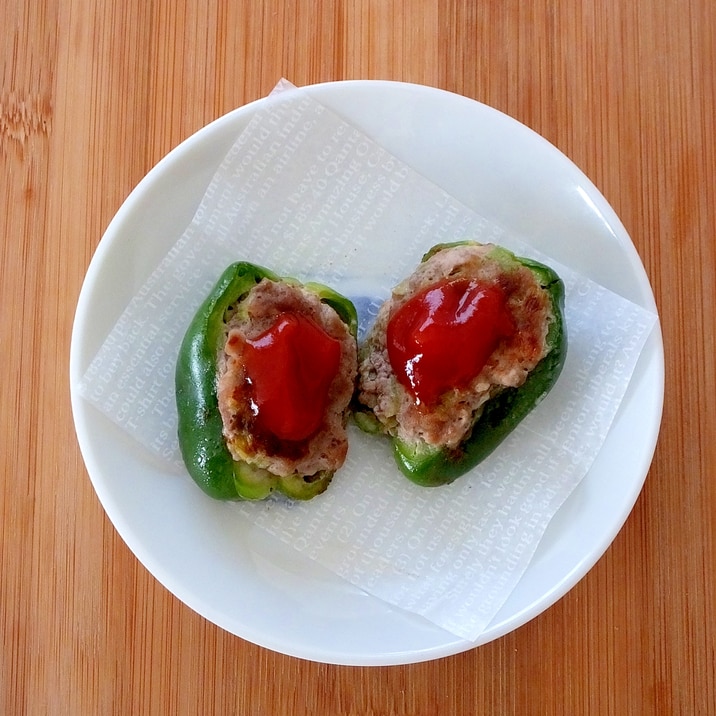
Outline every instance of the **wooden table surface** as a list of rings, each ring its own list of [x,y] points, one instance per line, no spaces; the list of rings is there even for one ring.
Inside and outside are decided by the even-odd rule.
[[[5,354],[1,395],[0,713],[5,714],[633,714],[716,714],[716,415],[715,312],[716,256],[716,95],[716,6],[712,0],[510,0],[198,1],[5,0],[0,11],[0,160],[1,164],[0,343]],[[331,80],[382,78],[427,84],[463,94],[508,113],[552,141],[590,177],[621,217],[645,264],[660,310],[666,357],[666,395],[661,435],[644,489],[631,516],[606,554],[580,583],[554,606],[512,634],[457,656],[409,666],[357,668],[317,664],[271,652],[222,631],[187,608],[154,580],[122,542],[95,497],[75,439],[69,399],[68,358],[74,309],[85,271],[106,226],[131,189],[160,158],[194,131],[227,111],[266,94],[282,75],[299,85]]]

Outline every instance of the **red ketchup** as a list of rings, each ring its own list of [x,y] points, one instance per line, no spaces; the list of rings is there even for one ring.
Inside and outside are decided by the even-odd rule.
[[[482,284],[475,279],[458,279],[444,281],[430,286],[410,299],[395,312],[387,325],[387,348],[392,369],[398,380],[413,397],[418,405],[434,406],[446,391],[453,388],[465,388],[480,372],[502,338],[514,334],[514,322],[506,306],[506,296],[498,286]]]
[[[282,313],[271,327],[254,339],[246,340],[243,353],[250,406],[258,428],[273,435],[282,441],[300,441],[311,437],[321,426],[327,402],[329,389],[339,369],[341,350],[340,341],[330,336],[311,319],[295,313]]]

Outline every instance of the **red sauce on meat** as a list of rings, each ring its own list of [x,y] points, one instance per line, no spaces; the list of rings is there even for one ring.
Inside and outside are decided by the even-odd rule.
[[[506,296],[499,286],[483,284],[473,279],[444,280],[425,289],[411,298],[394,313],[387,326],[387,350],[392,369],[398,380],[420,405],[430,406],[437,403],[441,395],[452,388],[463,389],[477,376],[502,339],[515,333],[514,322],[506,306]]]
[[[330,336],[312,320],[302,315],[287,312],[280,314],[274,324],[256,338],[246,339],[242,351],[250,410],[254,417],[256,427],[262,432],[271,434],[281,441],[300,441],[309,438],[321,427],[328,399],[329,389],[338,372],[341,354],[340,341]]]

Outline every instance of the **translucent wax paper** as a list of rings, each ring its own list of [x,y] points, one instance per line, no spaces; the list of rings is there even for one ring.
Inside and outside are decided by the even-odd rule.
[[[425,251],[436,243],[467,238],[498,244],[554,266],[566,284],[567,362],[557,385],[491,457],[452,485],[429,489],[411,484],[395,467],[387,440],[363,434],[351,424],[349,457],[326,493],[305,504],[278,499],[232,505],[238,519],[248,520],[359,588],[398,607],[420,615],[464,639],[477,640],[517,584],[555,512],[588,471],[606,437],[656,316],[537,252],[448,195],[300,89],[282,83],[239,136],[209,186],[194,219],[124,312],[83,377],[80,394],[154,453],[176,467],[177,479],[188,479],[178,452],[173,379],[178,346],[192,316],[227,264],[241,259],[267,266],[282,275],[324,282],[352,298],[358,309],[362,337],[392,287],[413,271]]]

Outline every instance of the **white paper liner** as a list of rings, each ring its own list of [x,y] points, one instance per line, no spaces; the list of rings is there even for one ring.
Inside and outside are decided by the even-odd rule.
[[[351,425],[349,457],[326,493],[305,504],[278,499],[233,505],[238,518],[249,520],[372,595],[426,618],[464,639],[475,640],[483,632],[519,581],[553,515],[587,472],[604,441],[656,316],[541,254],[461,204],[302,91],[282,82],[237,140],[210,185],[190,225],[126,309],[83,377],[79,390],[84,397],[153,452],[182,469],[177,445],[174,370],[178,346],[194,313],[228,263],[243,259],[269,267],[282,275],[324,282],[353,299],[359,311],[361,337],[392,287],[412,271],[426,250],[436,243],[466,238],[495,242],[553,266],[565,282],[569,348],[566,364],[557,385],[490,458],[452,485],[433,489],[416,487],[397,471],[387,441],[366,435]]]

